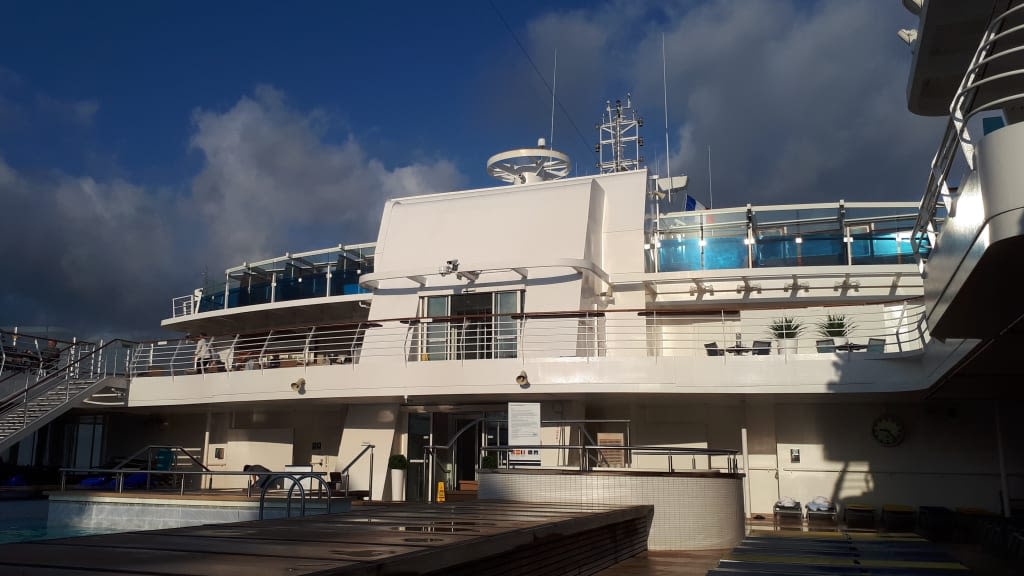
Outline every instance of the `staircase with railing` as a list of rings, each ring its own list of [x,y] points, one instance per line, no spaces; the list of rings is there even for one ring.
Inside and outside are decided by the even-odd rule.
[[[99,403],[110,404],[112,395],[120,397],[123,404],[126,394],[109,391],[127,388],[127,373],[135,343],[119,340],[114,340],[105,344],[83,346],[83,350],[75,350],[65,364],[47,372],[33,382],[27,379],[25,387],[0,398],[0,453],[75,406],[81,405],[98,393],[104,399]]]
[[[1024,312],[1024,305],[1018,305],[1017,287],[1003,279],[1006,266],[1015,266],[1024,240],[1024,203],[1020,201],[1019,184],[1024,174],[1017,161],[1024,142],[1024,1],[993,2],[993,12],[950,103],[948,123],[929,173],[927,184],[910,240],[923,267],[928,329],[939,338],[989,338],[1005,332],[1010,321]],[[955,34],[950,28],[926,27],[925,34]],[[979,308],[977,302],[992,303]]]
[[[1018,4],[999,14],[994,15],[983,35],[950,105],[950,114],[940,146],[933,160],[920,210],[911,239],[915,253],[919,253],[924,239],[930,235],[934,245],[934,236],[937,231],[934,225],[936,213],[941,206],[951,207],[953,197],[947,180],[959,150],[968,171],[974,171],[976,162],[975,153],[976,144],[968,129],[968,122],[980,113],[999,109],[1024,99],[1024,94],[1009,94],[997,93],[997,97],[976,105],[978,94],[984,89],[992,90],[998,82],[1024,75],[1024,69],[1013,69],[987,74],[989,67],[1008,61],[1019,56],[1024,47],[1010,42],[1010,37],[1018,34],[1024,26],[1013,20],[1024,15],[1024,4]]]

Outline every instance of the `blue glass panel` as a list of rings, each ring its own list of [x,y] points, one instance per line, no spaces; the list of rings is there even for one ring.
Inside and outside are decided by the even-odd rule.
[[[276,298],[277,301],[287,301],[317,297],[326,295],[326,273],[321,273],[317,274],[309,274],[297,277],[277,279]]]
[[[757,240],[755,247],[755,267],[772,267],[793,266],[797,265],[796,258],[797,250],[797,246],[793,239],[788,237],[766,237]]]
[[[748,248],[743,242],[743,237],[709,237],[705,239],[704,256],[704,269],[724,269],[747,268]]]
[[[915,262],[912,245],[909,238],[901,238],[896,232],[877,232],[868,234],[858,234],[853,236],[852,251],[854,264],[895,264]]]
[[[847,263],[845,244],[842,235],[838,234],[815,234],[802,236],[803,241],[799,249],[798,265],[808,266],[823,265],[841,265]]]
[[[663,272],[697,270],[701,270],[701,249],[698,239],[661,239],[661,245],[658,251],[659,265],[659,270]]]
[[[797,243],[793,237],[766,237],[756,240],[754,267],[814,266],[823,265],[841,265],[846,263],[845,245],[842,236],[837,234],[814,234],[802,236],[802,243]]]
[[[223,309],[224,305],[224,293],[220,291],[213,294],[204,295],[200,300],[199,305],[199,312],[204,312]]]
[[[250,286],[243,286],[239,288],[238,297],[238,306],[245,306],[270,302],[271,287],[269,283],[257,283]]]

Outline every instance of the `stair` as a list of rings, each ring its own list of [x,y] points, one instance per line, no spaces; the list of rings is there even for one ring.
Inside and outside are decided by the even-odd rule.
[[[446,502],[471,501],[478,499],[478,481],[473,481],[463,480],[459,482],[459,489],[450,490],[446,492]]]
[[[87,402],[96,394],[95,404],[110,405],[124,403],[124,394],[117,391],[127,388],[126,368],[129,364],[132,348],[131,344],[116,340],[94,350],[41,379],[31,386],[0,399],[0,452],[15,444],[36,430],[73,408]]]
[[[4,450],[72,408],[86,402],[96,391],[109,387],[126,387],[127,379],[122,376],[109,376],[98,379],[74,380],[64,382],[47,390],[39,396],[18,403],[5,409],[0,415],[0,451]]]

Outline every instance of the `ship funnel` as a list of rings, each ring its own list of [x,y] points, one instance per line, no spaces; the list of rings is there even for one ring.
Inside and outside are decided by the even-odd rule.
[[[511,150],[497,154],[489,158],[487,162],[487,170],[490,175],[504,182],[516,185],[540,182],[559,179],[564,177],[568,174],[570,161],[568,155],[549,148],[544,138],[540,138],[537,143],[537,147]]]

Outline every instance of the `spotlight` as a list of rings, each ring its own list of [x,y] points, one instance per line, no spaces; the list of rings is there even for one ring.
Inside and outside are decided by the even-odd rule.
[[[902,29],[897,32],[897,35],[909,46],[913,46],[916,41],[918,37],[918,31],[915,29]]]
[[[515,382],[522,388],[528,388],[530,385],[527,372],[523,369],[515,378]]]
[[[300,378],[291,384],[291,389],[299,394],[305,394],[305,386],[306,382],[305,382],[304,378]]]

